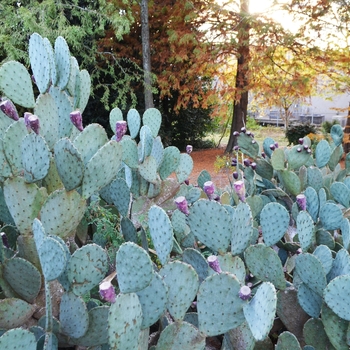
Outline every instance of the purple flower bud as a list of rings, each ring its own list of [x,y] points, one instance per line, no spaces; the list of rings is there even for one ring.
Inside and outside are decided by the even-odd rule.
[[[304,194],[300,194],[296,196],[296,201],[298,205],[301,210],[306,210],[306,196]]]
[[[192,153],[193,149],[193,146],[192,145],[187,145],[186,148],[187,155],[188,154]]]
[[[239,291],[239,297],[243,300],[248,300],[251,296],[251,289],[247,286],[242,286]]]
[[[231,166],[237,166],[237,159],[236,158],[232,158],[231,162]]]
[[[312,150],[309,148],[308,150],[307,148],[307,153],[311,154]]]
[[[232,177],[233,175],[233,178],[237,180],[238,178],[238,172],[234,171],[236,172],[233,172]]]
[[[310,147],[306,144],[303,145],[304,150],[308,150],[309,148]]]
[[[218,257],[214,255],[212,255],[207,258],[207,260],[209,265],[215,272],[220,273],[222,272],[218,259]]]
[[[246,134],[247,136],[251,136],[251,132],[249,131],[247,131]]]
[[[7,237],[5,233],[6,232],[0,232],[0,234],[2,241],[3,245],[7,248],[9,248],[9,245]]]
[[[190,181],[189,183],[189,179],[187,179],[183,182],[187,185],[189,185]]]
[[[40,125],[39,118],[31,113],[27,112],[25,112],[24,115],[24,121],[26,126],[29,131],[32,130],[37,134],[39,134]]]
[[[278,142],[275,142],[274,144],[276,149],[277,148],[279,147]]]
[[[298,147],[297,150],[297,152],[301,152],[302,148],[301,150],[301,147]]]
[[[241,132],[246,133],[246,129],[247,128],[243,127],[241,128]]]
[[[303,145],[304,141],[304,139],[303,138],[299,138],[298,141],[300,145]]]
[[[239,150],[239,146],[237,145],[233,147],[234,152],[235,151],[238,151]]]
[[[263,158],[266,158],[266,156],[265,152],[262,152],[261,155]]]
[[[253,138],[254,138],[254,134],[252,133],[249,135]]]
[[[99,292],[102,298],[107,301],[113,303],[115,302],[116,294],[115,295],[115,290],[113,286],[110,281],[104,281],[106,282],[102,282],[99,286]]]
[[[250,167],[251,161],[248,159],[244,159],[243,161],[244,165],[248,167],[249,165]]]
[[[275,148],[275,144],[271,144],[269,147],[270,149],[274,151],[276,147]]]
[[[175,203],[177,207],[180,211],[186,215],[189,215],[188,204],[186,198],[184,196],[180,196],[175,199]]]
[[[5,100],[0,103],[0,110],[8,117],[16,121],[20,119],[19,118],[16,108],[12,102],[13,101],[7,100]]]
[[[240,180],[239,180],[234,183],[234,189],[239,198],[242,202],[245,202],[245,186],[244,181]]]
[[[256,140],[252,140],[251,143],[254,144],[256,143]]]
[[[258,165],[254,162],[252,162],[251,165],[250,165],[253,170],[255,170],[257,166]]]
[[[209,197],[214,194],[215,188],[215,187],[212,181],[206,181],[203,186],[203,189],[204,191],[207,195]]]
[[[73,124],[79,131],[83,131],[82,116],[80,111],[78,110],[76,110],[70,113],[70,119]]]
[[[241,134],[237,131],[234,131],[233,134],[233,136],[237,137],[238,136]]]
[[[122,138],[125,134],[127,130],[127,122],[125,121],[117,121],[116,124],[116,140],[117,142],[121,141]]]

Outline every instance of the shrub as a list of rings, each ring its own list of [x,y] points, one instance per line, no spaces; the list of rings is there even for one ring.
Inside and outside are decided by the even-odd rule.
[[[285,135],[288,140],[289,144],[288,145],[294,144],[294,145],[298,144],[298,140],[311,133],[315,134],[317,131],[316,126],[313,125],[309,123],[295,123],[297,124],[292,124],[288,126],[285,132]]]

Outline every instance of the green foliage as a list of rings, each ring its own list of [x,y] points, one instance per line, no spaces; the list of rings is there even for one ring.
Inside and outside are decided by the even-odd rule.
[[[313,125],[309,123],[304,123],[300,124],[292,124],[288,126],[285,132],[286,137],[288,140],[290,146],[292,144],[297,145],[298,141],[301,137],[302,138],[311,133],[315,134],[316,132],[316,127]]]
[[[325,134],[330,134],[332,126],[335,125],[339,124],[339,121],[338,120],[334,120],[332,121],[324,121],[321,125],[322,132]]]

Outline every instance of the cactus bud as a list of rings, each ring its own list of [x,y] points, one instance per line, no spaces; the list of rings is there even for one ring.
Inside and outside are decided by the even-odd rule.
[[[256,140],[252,140],[251,143],[254,144],[256,143]]]
[[[0,235],[2,240],[3,246],[6,246],[4,247],[9,248],[9,245],[7,237],[5,233],[6,232],[0,232]]]
[[[234,171],[236,172],[233,172],[232,177],[233,175],[233,178],[237,180],[238,178],[238,172]]]
[[[116,294],[115,295],[115,290],[113,286],[110,281],[104,281],[106,282],[102,282],[99,287],[99,292],[102,298],[107,301],[113,303],[115,302]]]
[[[80,111],[78,110],[76,110],[70,113],[70,119],[73,124],[79,131],[83,131],[82,116]]]
[[[266,156],[265,152],[262,152],[261,155],[263,158],[266,158]]]
[[[183,182],[187,185],[189,185],[190,181],[189,183],[189,179],[187,179]]]
[[[237,166],[237,159],[236,158],[232,158],[231,162],[231,166]]]
[[[279,146],[278,142],[276,142],[274,143],[275,147],[276,148],[280,147]]]
[[[234,183],[234,189],[239,198],[242,202],[245,202],[245,186],[244,181],[240,180],[239,180]]]
[[[240,299],[244,300],[248,300],[251,296],[251,291],[250,287],[246,286],[242,286],[239,291],[239,295]]]
[[[251,163],[252,162],[248,159],[244,159],[243,162],[245,166],[249,167]]]
[[[303,138],[299,138],[298,142],[299,142],[300,145],[303,145],[304,141],[304,139]]]
[[[276,147],[275,148],[275,144],[272,144],[268,147],[273,151],[274,151]]]
[[[252,162],[251,165],[250,165],[253,170],[255,170],[257,166],[258,165],[254,162]]]
[[[206,194],[209,198],[214,194],[215,188],[215,187],[212,181],[206,181],[203,186],[203,189]]]
[[[234,131],[233,134],[233,136],[237,137],[238,136],[241,134],[237,131]]]
[[[117,142],[121,141],[122,138],[125,134],[127,130],[127,122],[125,121],[117,121],[116,124],[116,140]]]
[[[246,129],[247,128],[243,127],[241,128],[241,132],[246,133]]]
[[[16,108],[12,102],[13,101],[7,100],[5,100],[0,103],[0,110],[8,117],[16,121],[20,119],[19,118]]]
[[[296,196],[296,201],[298,205],[301,210],[306,210],[306,196],[304,194],[300,194]]]
[[[312,151],[309,147],[307,150],[307,153],[311,154]]]
[[[306,144],[303,145],[304,150],[308,150],[309,148],[310,147]]]
[[[238,151],[239,150],[239,146],[237,145],[233,147],[234,152],[235,151]]]
[[[252,133],[249,131],[247,131],[246,134],[247,136],[251,136]]]
[[[212,255],[207,258],[207,260],[209,265],[215,272],[220,273],[222,272],[218,259],[218,257],[214,255]]]
[[[193,149],[193,146],[192,145],[187,145],[186,148],[187,155],[188,154],[192,153]]]
[[[175,199],[175,203],[177,207],[180,211],[186,215],[189,215],[188,204],[186,198],[184,196],[180,196]]]
[[[301,152],[302,148],[301,150],[301,147],[298,147],[297,150],[297,152]]]
[[[27,112],[24,113],[24,118],[25,124],[27,128],[29,131],[32,130],[37,134],[39,134],[40,125],[39,120],[39,118],[31,113]]]

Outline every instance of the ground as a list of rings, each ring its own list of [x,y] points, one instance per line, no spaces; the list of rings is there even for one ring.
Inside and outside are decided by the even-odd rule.
[[[189,178],[190,184],[196,184],[199,175],[202,170],[207,170],[210,174],[215,185],[220,188],[225,188],[229,183],[229,179],[232,180],[232,171],[227,169],[223,169],[218,172],[215,167],[215,163],[218,156],[223,157],[225,148],[221,147],[219,148],[208,149],[200,150],[194,150],[191,154],[194,163],[194,167],[192,172]]]

